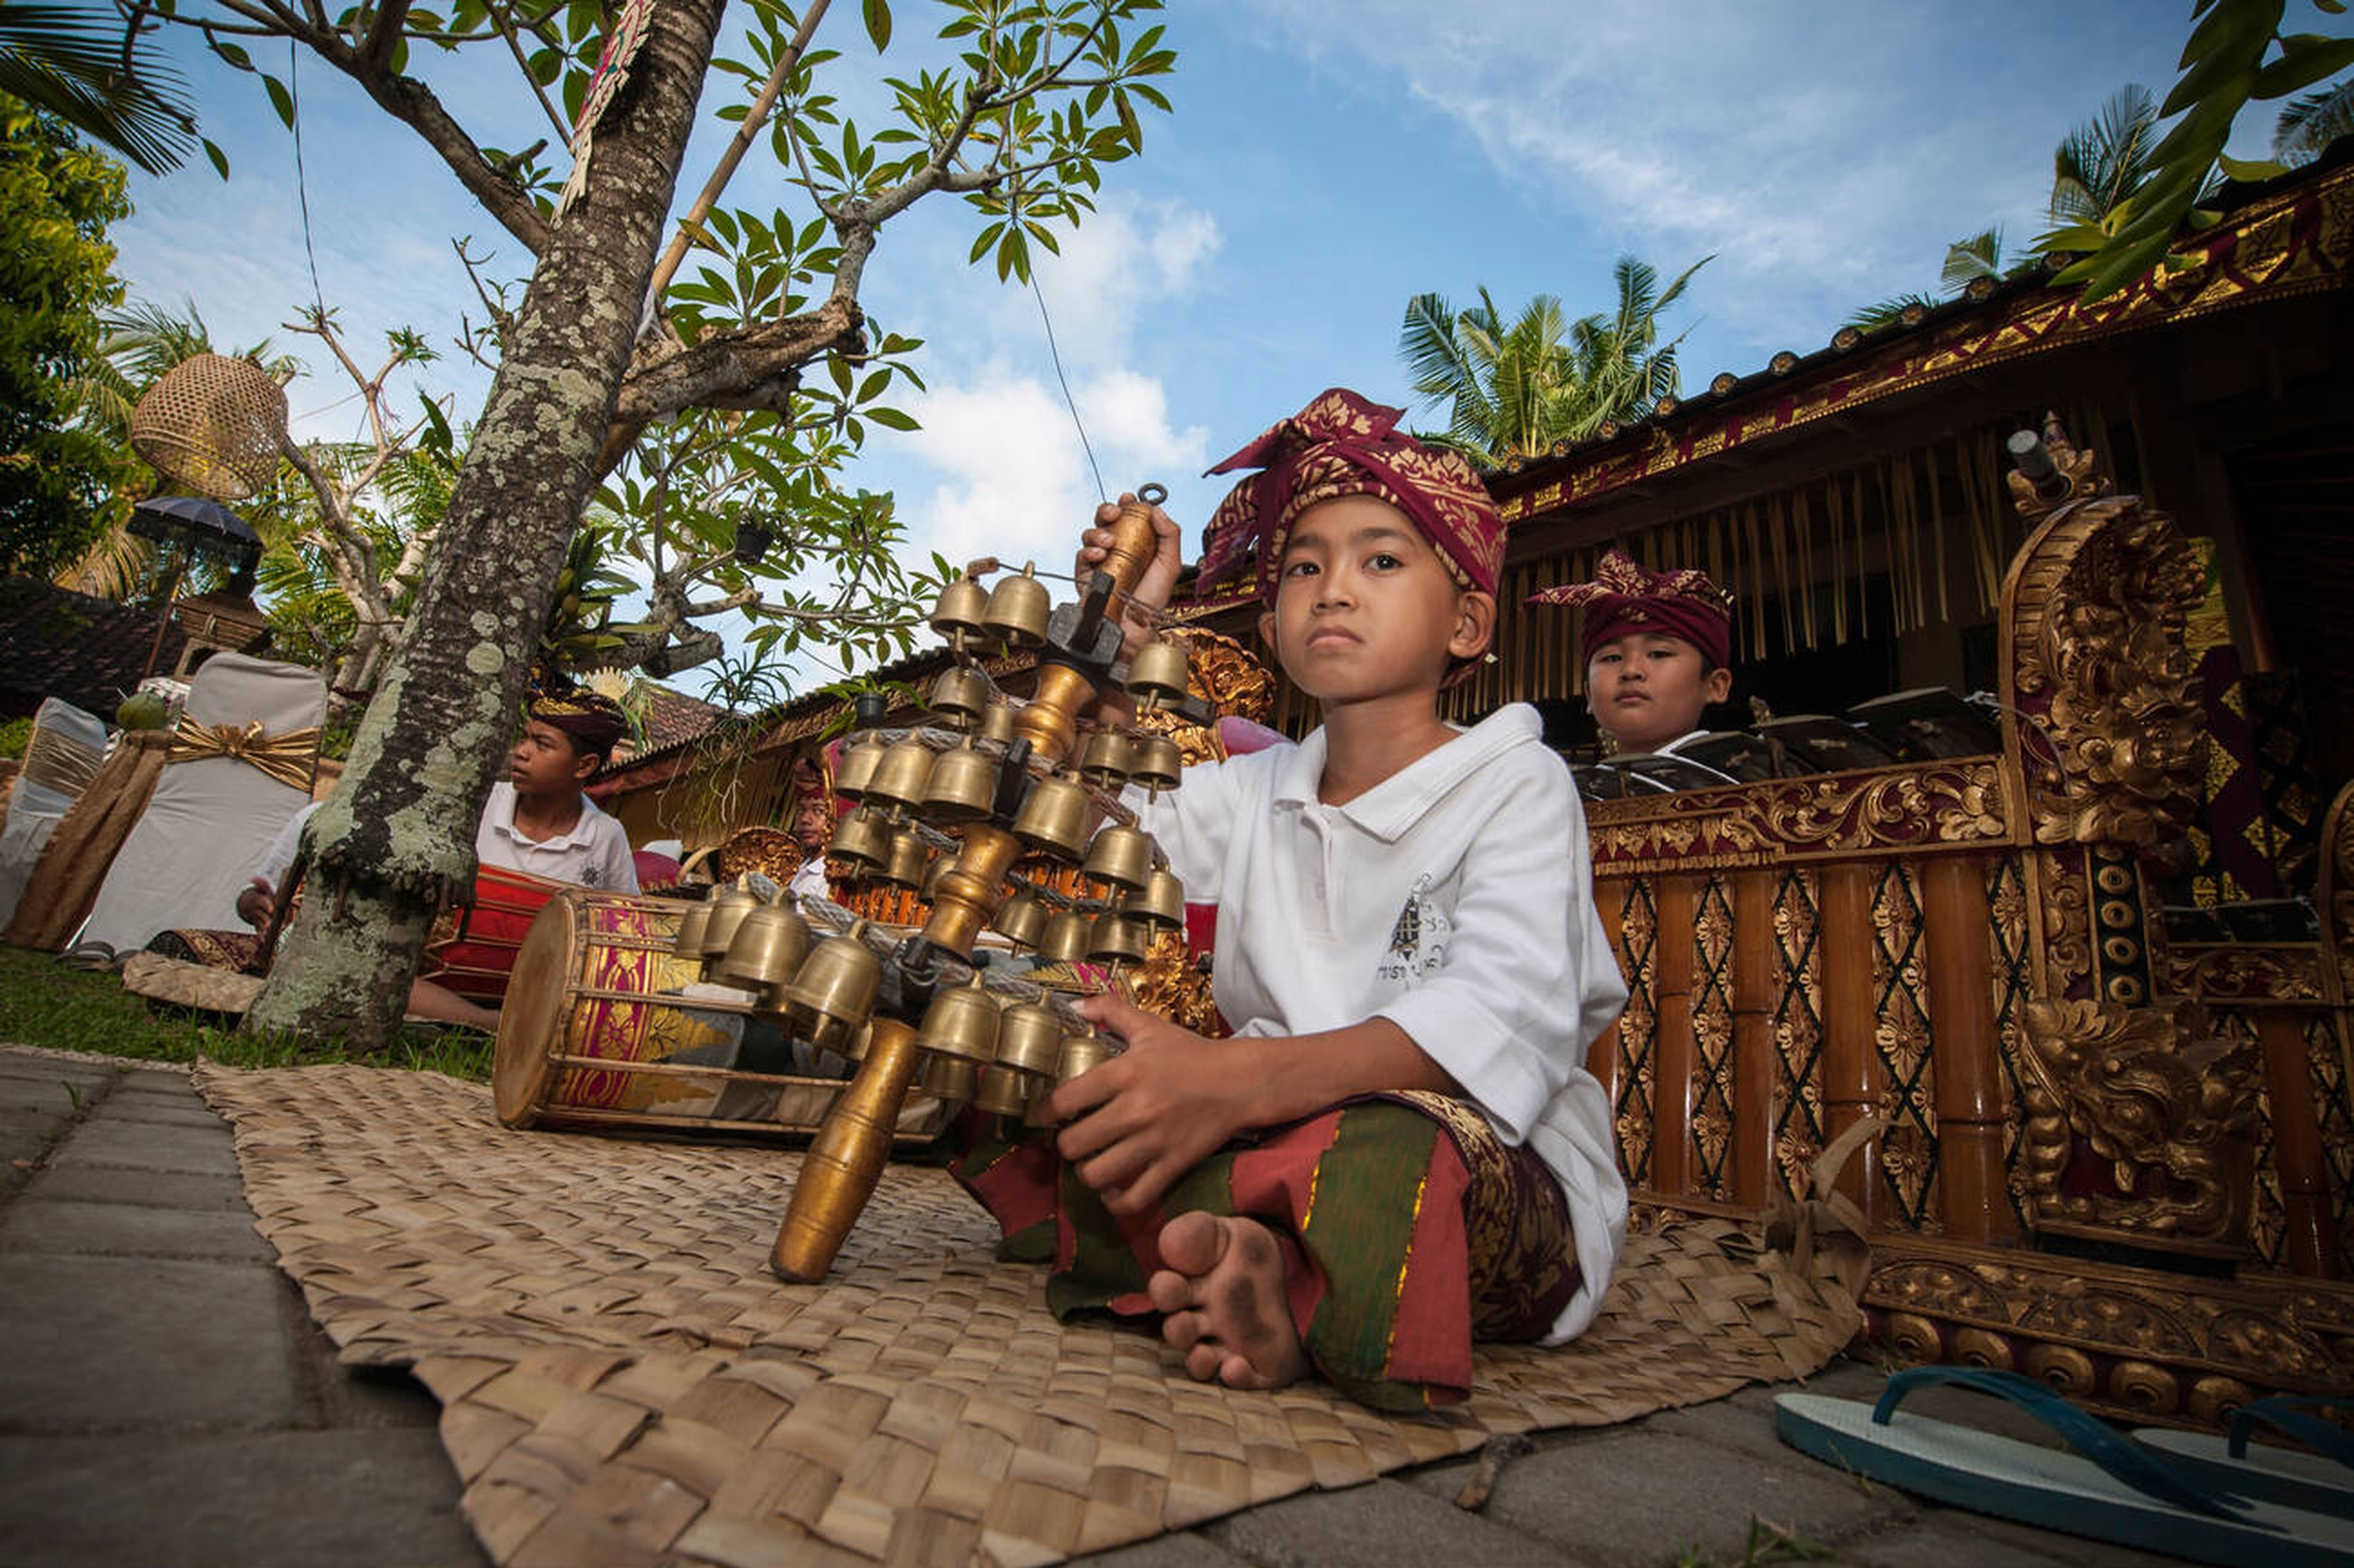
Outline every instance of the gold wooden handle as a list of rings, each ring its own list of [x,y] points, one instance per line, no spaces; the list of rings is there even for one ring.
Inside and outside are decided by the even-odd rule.
[[[874,1018],[870,1046],[857,1075],[832,1109],[804,1157],[787,1214],[772,1249],[771,1266],[779,1277],[794,1284],[821,1282],[875,1188],[891,1150],[894,1131],[919,1060],[914,1028],[895,1019]]]
[[[1156,484],[1147,484],[1139,491],[1140,499],[1124,505],[1109,529],[1114,537],[1100,567],[1112,577],[1118,593],[1124,597],[1131,591],[1158,553],[1158,538],[1151,521],[1151,509],[1167,495],[1165,489]]]

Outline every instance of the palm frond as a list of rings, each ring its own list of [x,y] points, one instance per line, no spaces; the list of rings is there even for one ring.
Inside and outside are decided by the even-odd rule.
[[[2354,76],[2341,82],[2292,98],[2281,111],[2273,138],[2273,149],[2278,161],[2296,167],[2314,161],[2335,140],[2354,132]]]
[[[0,90],[52,114],[152,175],[161,175],[179,166],[197,140],[192,104],[181,74],[142,39],[135,41],[125,70],[124,23],[112,8],[0,0]]]

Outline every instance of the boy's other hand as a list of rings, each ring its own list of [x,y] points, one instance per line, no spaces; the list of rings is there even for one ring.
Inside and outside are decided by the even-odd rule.
[[[1129,596],[1122,619],[1123,639],[1121,659],[1132,659],[1139,649],[1152,639],[1153,628],[1149,615],[1136,612],[1165,609],[1183,565],[1182,530],[1158,504],[1150,508],[1157,549]],[[1118,503],[1106,503],[1097,508],[1093,527],[1085,532],[1075,563],[1075,576],[1083,581],[1105,561],[1113,540],[1111,530],[1123,507],[1138,501],[1134,493],[1124,493]]]
[[[1042,1107],[1051,1120],[1068,1123],[1056,1138],[1059,1153],[1116,1214],[1131,1215],[1151,1212],[1174,1181],[1247,1126],[1252,1067],[1250,1043],[1205,1039],[1106,991],[1075,1004],[1081,1016],[1125,1042],[1127,1050],[1056,1089]]]
[[[239,895],[235,906],[237,916],[257,930],[267,925],[274,911],[275,888],[260,876],[254,876]]]

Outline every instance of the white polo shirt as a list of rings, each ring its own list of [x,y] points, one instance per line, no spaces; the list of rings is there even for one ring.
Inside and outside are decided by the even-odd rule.
[[[584,793],[578,820],[570,831],[539,842],[524,837],[514,827],[516,793],[511,781],[493,784],[478,829],[477,851],[480,863],[552,880],[636,895],[640,890],[627,831]]]
[[[1184,772],[1182,788],[1152,803],[1132,789],[1127,798],[1164,847],[1190,901],[1218,906],[1214,997],[1239,1035],[1308,1033],[1388,1017],[1455,1079],[1509,1143],[1529,1145],[1561,1183],[1575,1225],[1581,1284],[1546,1340],[1557,1344],[1585,1330],[1596,1312],[1623,1242],[1628,1207],[1606,1091],[1583,1067],[1585,1046],[1617,1017],[1628,994],[1594,905],[1587,834],[1567,766],[1543,743],[1535,709],[1512,704],[1341,807],[1317,800],[1325,758],[1324,734]]]

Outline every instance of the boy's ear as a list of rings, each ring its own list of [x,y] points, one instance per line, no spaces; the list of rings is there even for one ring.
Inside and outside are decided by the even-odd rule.
[[[1267,648],[1279,658],[1280,652],[1276,633],[1277,621],[1274,611],[1270,609],[1261,612],[1257,621],[1257,630],[1260,639]]]
[[[594,752],[576,747],[572,773],[575,783],[585,784],[602,766],[604,758]]]
[[[1702,691],[1707,704],[1721,704],[1728,700],[1733,684],[1733,673],[1727,666],[1717,666],[1703,679]]]
[[[1497,604],[1493,595],[1480,590],[1465,590],[1458,597],[1458,620],[1447,646],[1448,654],[1454,659],[1474,659],[1486,652],[1492,643],[1497,625]]]

